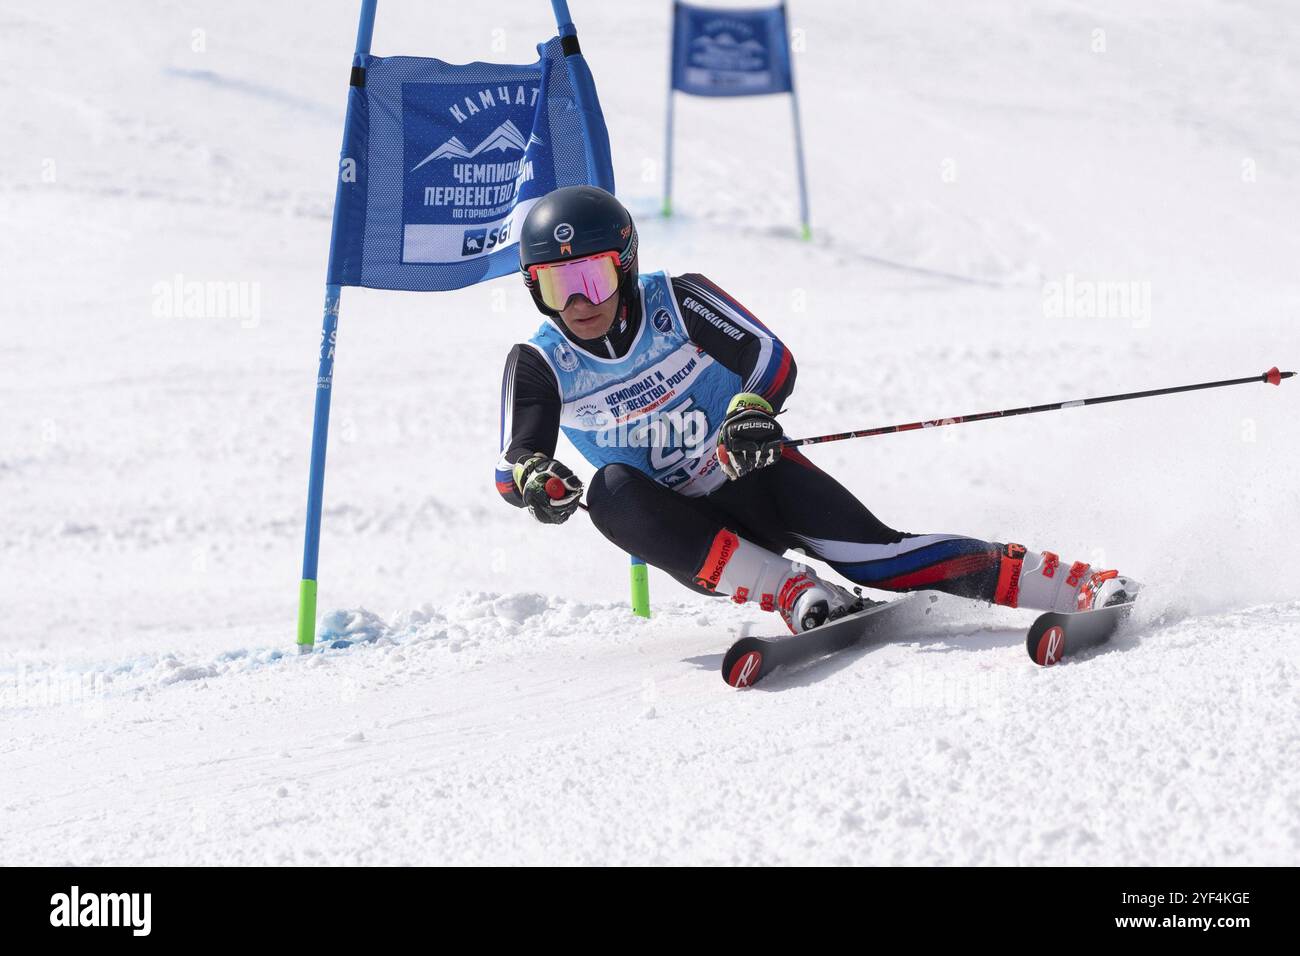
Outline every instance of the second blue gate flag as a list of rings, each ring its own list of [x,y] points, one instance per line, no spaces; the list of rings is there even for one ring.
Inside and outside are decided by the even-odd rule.
[[[674,2],[666,138],[664,215],[672,214],[673,132],[674,91],[700,97],[730,97],[790,93],[791,99],[803,238],[811,237],[798,102],[795,91],[785,5],[766,8],[710,8]]]

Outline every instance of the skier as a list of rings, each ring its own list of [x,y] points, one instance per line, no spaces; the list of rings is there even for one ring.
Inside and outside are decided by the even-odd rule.
[[[1054,553],[956,535],[901,533],[879,521],[850,491],[784,442],[777,415],[793,390],[798,369],[788,348],[738,301],[702,275],[638,274],[638,234],[630,214],[614,196],[594,186],[555,189],[535,204],[525,218],[519,238],[521,272],[536,306],[547,318],[528,342],[514,346],[507,359],[502,389],[501,452],[495,479],[501,495],[545,524],[561,524],[577,509],[584,490],[581,480],[554,457],[559,430],[597,470],[586,492],[590,519],[610,541],[694,589],[777,611],[795,634],[864,607],[862,598],[782,555],[799,548],[857,584],[890,591],[930,589],[1013,607],[1066,611],[1084,610],[1122,599],[1127,581],[1112,570],[1093,570],[1086,562],[1064,563]]]

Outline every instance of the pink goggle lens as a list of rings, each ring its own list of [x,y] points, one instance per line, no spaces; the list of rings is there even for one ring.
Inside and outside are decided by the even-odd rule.
[[[594,304],[600,304],[616,292],[619,286],[618,252],[610,251],[574,260],[530,266],[529,272],[542,302],[550,309],[562,312],[573,295],[582,295]]]

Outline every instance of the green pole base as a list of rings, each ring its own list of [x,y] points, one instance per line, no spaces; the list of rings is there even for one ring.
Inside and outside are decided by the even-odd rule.
[[[650,618],[650,612],[648,578],[648,566],[643,562],[633,560],[630,569],[631,597],[632,610],[634,615],[645,618]]]
[[[297,636],[297,643],[300,653],[307,653],[311,651],[314,645],[317,590],[317,581],[304,579],[300,581]]]
[[[671,201],[665,199],[662,209],[662,216],[669,219],[672,215],[672,208]]]
[[[801,238],[806,241],[811,240],[812,235],[810,225],[806,223],[802,225],[801,234]]]

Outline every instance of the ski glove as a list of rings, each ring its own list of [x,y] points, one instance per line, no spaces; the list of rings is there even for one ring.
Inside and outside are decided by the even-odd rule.
[[[539,521],[546,524],[562,524],[577,509],[584,489],[581,480],[566,466],[537,452],[514,466],[514,478],[526,508]]]
[[[758,469],[772,464],[781,457],[784,437],[783,430],[776,419],[771,404],[755,393],[739,393],[733,397],[728,406],[726,417],[719,431],[717,451],[720,465],[729,479],[735,480]]]

